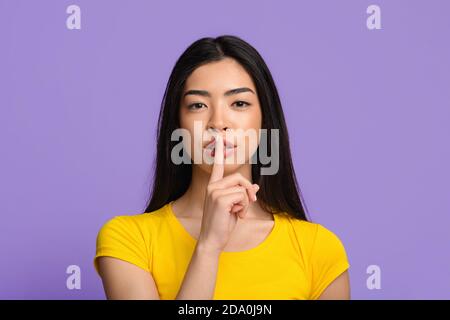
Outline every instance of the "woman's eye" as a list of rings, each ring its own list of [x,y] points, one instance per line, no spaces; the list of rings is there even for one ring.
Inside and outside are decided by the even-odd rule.
[[[191,110],[198,110],[202,108],[204,105],[205,107],[207,106],[202,103],[194,103],[190,105],[187,107]]]
[[[244,101],[237,101],[232,105],[235,105],[240,108],[242,108],[250,105],[250,104]]]

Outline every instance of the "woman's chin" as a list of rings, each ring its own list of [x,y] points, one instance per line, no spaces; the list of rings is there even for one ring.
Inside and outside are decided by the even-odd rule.
[[[244,164],[239,164],[231,162],[232,163],[227,163],[226,159],[224,162],[224,175],[227,175],[235,172],[239,170]],[[212,164],[203,163],[198,165],[201,170],[208,173],[209,174],[211,174],[213,166]]]

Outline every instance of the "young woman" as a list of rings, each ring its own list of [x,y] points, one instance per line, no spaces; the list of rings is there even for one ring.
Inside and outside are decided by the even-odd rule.
[[[344,247],[336,235],[321,225],[308,221],[301,202],[290,153],[288,134],[279,96],[271,74],[262,58],[252,46],[236,36],[221,36],[216,38],[203,38],[190,45],[177,61],[170,76],[163,100],[158,125],[156,165],[152,194],[144,214],[116,216],[103,225],[97,237],[97,253],[94,260],[95,267],[102,279],[107,299],[350,299],[348,269],[349,265]],[[183,130],[182,151],[191,161],[178,161],[175,149],[179,144],[171,135],[178,130]],[[271,164],[260,160],[263,143],[271,155],[276,155]],[[256,141],[248,135],[237,135],[238,130],[258,133]],[[263,174],[263,169],[275,163],[276,173]],[[261,139],[260,131],[267,130],[267,140]],[[195,154],[201,154],[201,161],[195,161]],[[235,161],[242,155],[243,161]]]

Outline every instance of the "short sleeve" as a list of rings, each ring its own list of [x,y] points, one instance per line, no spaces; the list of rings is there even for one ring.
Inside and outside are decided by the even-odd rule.
[[[340,239],[331,231],[319,224],[318,224],[315,238],[311,254],[312,273],[311,294],[311,299],[313,300],[318,299],[327,286],[341,274],[350,267],[346,252],[346,251]]]
[[[117,258],[133,264],[149,272],[150,272],[148,250],[141,231],[136,223],[130,219],[132,216],[116,216],[108,221],[103,225],[98,233],[96,241],[96,255],[94,259],[94,266],[98,274],[98,262],[97,257],[106,256]]]

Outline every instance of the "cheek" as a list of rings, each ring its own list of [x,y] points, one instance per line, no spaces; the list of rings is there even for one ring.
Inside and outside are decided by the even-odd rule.
[[[239,116],[237,126],[245,131],[247,133],[239,139],[241,145],[245,147],[238,151],[240,155],[243,153],[246,161],[252,156],[257,149],[259,144],[261,131],[260,131],[262,123],[261,112],[259,108],[254,111],[255,112],[250,112],[244,115]]]
[[[180,127],[185,129],[190,130],[191,127],[193,127],[193,122],[191,118],[186,112],[181,109],[180,108],[179,117]]]
[[[256,108],[247,114],[240,117],[241,127],[247,130],[252,130],[258,133],[261,128],[262,122],[261,111],[258,105],[258,108]]]
[[[203,145],[206,141],[205,134],[205,122],[197,119],[191,121],[185,118],[180,120],[180,128],[184,129],[183,132],[183,142],[184,148],[187,152],[189,156],[192,160],[198,161],[199,157],[203,150]]]
[[[189,133],[191,141],[194,142],[194,139],[196,139],[195,135],[198,135],[198,131],[202,131],[205,125],[203,120],[201,116],[200,116],[183,111],[180,111],[180,128],[187,130]]]
[[[234,115],[236,118],[236,126],[241,128],[244,129],[252,129],[257,130],[261,128],[262,120],[262,116],[261,111],[259,106],[256,106],[250,110],[247,111],[249,112],[244,112]]]
[[[248,143],[249,149],[250,150],[249,154],[253,155],[253,153],[257,150],[260,140],[261,130],[260,132],[262,125],[262,115],[260,107],[258,107],[258,108],[254,115],[253,116],[251,124],[252,128],[254,128],[256,137],[253,139],[249,139]]]

